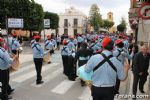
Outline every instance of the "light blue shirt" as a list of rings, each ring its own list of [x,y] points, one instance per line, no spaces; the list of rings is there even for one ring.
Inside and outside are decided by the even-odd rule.
[[[83,38],[79,36],[78,38],[77,36],[77,41],[80,43],[84,41],[84,38]]]
[[[73,42],[71,40],[68,44],[68,47],[70,51],[74,51],[75,50],[75,46]]]
[[[77,39],[74,39],[73,42],[76,46],[78,42]]]
[[[61,55],[66,56],[70,56],[72,54],[69,48],[67,47],[69,46],[64,46],[61,51]]]
[[[9,46],[10,48],[12,44],[12,39],[13,39],[10,35],[8,38],[9,44],[8,42]]]
[[[128,40],[124,40],[123,42],[124,44],[124,46],[127,50],[129,48],[129,44]]]
[[[51,41],[49,40],[47,40],[47,42],[45,44],[46,49],[51,50],[54,48],[54,47]]]
[[[30,44],[32,47],[32,45],[35,41],[35,39],[33,39],[34,40],[31,40]]]
[[[96,42],[92,48],[94,54],[95,53],[97,52],[97,51],[102,49],[101,46],[101,45],[98,41],[97,44]]]
[[[52,39],[51,41],[54,47],[58,46],[57,45],[57,43],[55,39]]]
[[[124,80],[126,76],[126,75],[123,68],[123,64],[119,61],[115,58],[117,57],[113,57],[111,58],[110,59],[110,60],[116,68],[117,70],[117,74],[113,69],[113,68],[106,62],[95,71],[94,72],[92,76],[92,83],[94,86],[99,87],[104,85],[108,85],[115,86],[116,82],[116,76],[117,78],[117,75],[120,80]],[[94,71],[92,70],[104,59],[102,55],[98,54],[93,56],[92,56],[87,63],[87,66],[85,67],[85,71],[88,72]],[[103,53],[107,56],[112,55],[112,52],[105,50],[101,53]]]
[[[11,56],[7,53],[9,52],[6,52],[4,48],[0,47],[0,68],[1,70],[5,70],[11,67],[11,65],[13,61],[13,59],[9,57]]]
[[[20,46],[20,45],[19,41],[15,38],[13,38],[11,44],[11,50],[18,50]]]
[[[38,42],[34,42],[32,45],[33,54],[33,58],[43,58],[44,54],[44,51],[40,44]]]
[[[57,37],[57,42],[61,42],[61,37]]]
[[[125,48],[121,49],[123,48],[116,48],[113,52],[113,56],[117,57],[118,60],[121,61],[121,62],[124,66],[125,58],[126,58],[130,60],[132,59],[133,55],[133,53],[130,54],[130,56],[128,52]],[[120,53],[119,54],[119,52],[120,52]]]

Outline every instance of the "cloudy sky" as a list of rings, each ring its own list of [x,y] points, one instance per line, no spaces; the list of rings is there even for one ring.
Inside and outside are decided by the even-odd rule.
[[[107,12],[111,11],[112,12],[114,13],[114,19],[115,25],[118,25],[120,23],[121,17],[124,17],[128,23],[128,13],[130,5],[130,0],[34,0],[38,3],[43,5],[41,6],[43,6],[45,11],[53,12],[58,13],[62,13],[66,10],[65,9],[70,7],[71,6],[75,7],[75,8],[80,10],[88,16],[89,15],[89,11],[92,4],[96,3],[100,9],[100,13],[101,13],[103,18],[106,19],[107,17]]]

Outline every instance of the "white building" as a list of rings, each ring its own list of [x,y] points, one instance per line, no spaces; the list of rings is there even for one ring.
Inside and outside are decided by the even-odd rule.
[[[82,13],[82,12],[78,10],[73,7],[70,8],[65,10],[65,13],[60,13],[59,16],[59,32],[58,30],[59,35],[66,34],[70,35],[68,36],[73,36],[78,33],[83,34],[81,33],[85,32],[86,24],[87,20],[86,22],[87,18],[86,15]]]

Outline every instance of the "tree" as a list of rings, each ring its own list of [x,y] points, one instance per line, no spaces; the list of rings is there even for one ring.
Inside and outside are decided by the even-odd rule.
[[[48,19],[50,19],[50,28],[53,29],[57,29],[59,25],[59,16],[55,13],[49,12],[45,12],[45,17],[43,18]]]
[[[35,31],[33,30],[40,31],[43,27],[43,22],[44,14],[43,9],[41,5],[34,2],[34,0],[6,0],[0,0],[0,17],[1,15],[0,20],[1,26],[0,26],[1,28],[5,28],[6,27],[5,22],[6,15],[9,18],[23,18],[24,20],[24,29],[26,30]]]
[[[104,22],[103,27],[107,29],[111,28],[114,24],[114,22],[108,20],[104,20]]]
[[[98,31],[101,26],[103,25],[103,21],[101,16],[100,13],[98,6],[95,4],[94,4],[91,6],[89,18],[90,23],[94,28],[95,31]]]
[[[28,17],[25,19],[27,20],[26,27],[25,28],[31,31],[41,31],[43,28],[43,24],[44,14],[42,6],[39,4],[32,2],[30,6],[30,12],[28,13],[30,13]]]
[[[9,9],[9,0],[0,0],[0,24],[1,22],[0,26],[1,28],[5,28],[6,24],[5,26],[5,21],[6,15],[10,14]]]
[[[126,28],[126,22],[124,18],[122,18],[121,23],[117,26],[117,30],[120,32],[125,32]]]

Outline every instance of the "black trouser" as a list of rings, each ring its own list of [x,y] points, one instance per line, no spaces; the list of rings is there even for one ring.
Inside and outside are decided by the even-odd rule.
[[[114,91],[115,93],[114,87],[98,87],[92,86],[92,88],[91,88],[93,100],[114,100]]]
[[[78,42],[77,49],[77,50],[80,49],[81,42]]]
[[[43,61],[43,58],[34,58],[35,68],[36,68],[37,78],[36,82],[41,82],[42,78],[41,73]]]
[[[75,79],[76,75],[76,71],[74,63],[74,58],[71,56],[69,56],[68,59],[68,79]]]
[[[133,74],[134,78],[133,76],[133,87],[132,91],[135,96],[137,92],[138,81],[139,83],[139,90],[143,91],[144,87],[144,85],[147,80],[148,73],[147,72],[143,72],[143,74],[141,75],[134,73]]]
[[[8,69],[6,70],[0,70],[0,74],[1,78],[0,76],[1,79],[0,80],[2,84],[2,91],[1,100],[8,100],[8,92],[7,94],[9,83],[9,70]]]
[[[57,42],[57,48],[59,51],[60,47],[60,42]]]
[[[62,55],[63,68],[63,72],[67,77],[69,74],[68,67],[69,69],[68,62],[68,56],[64,55]]]
[[[117,77],[116,81],[115,90],[115,94],[119,94],[120,82],[120,81]]]

